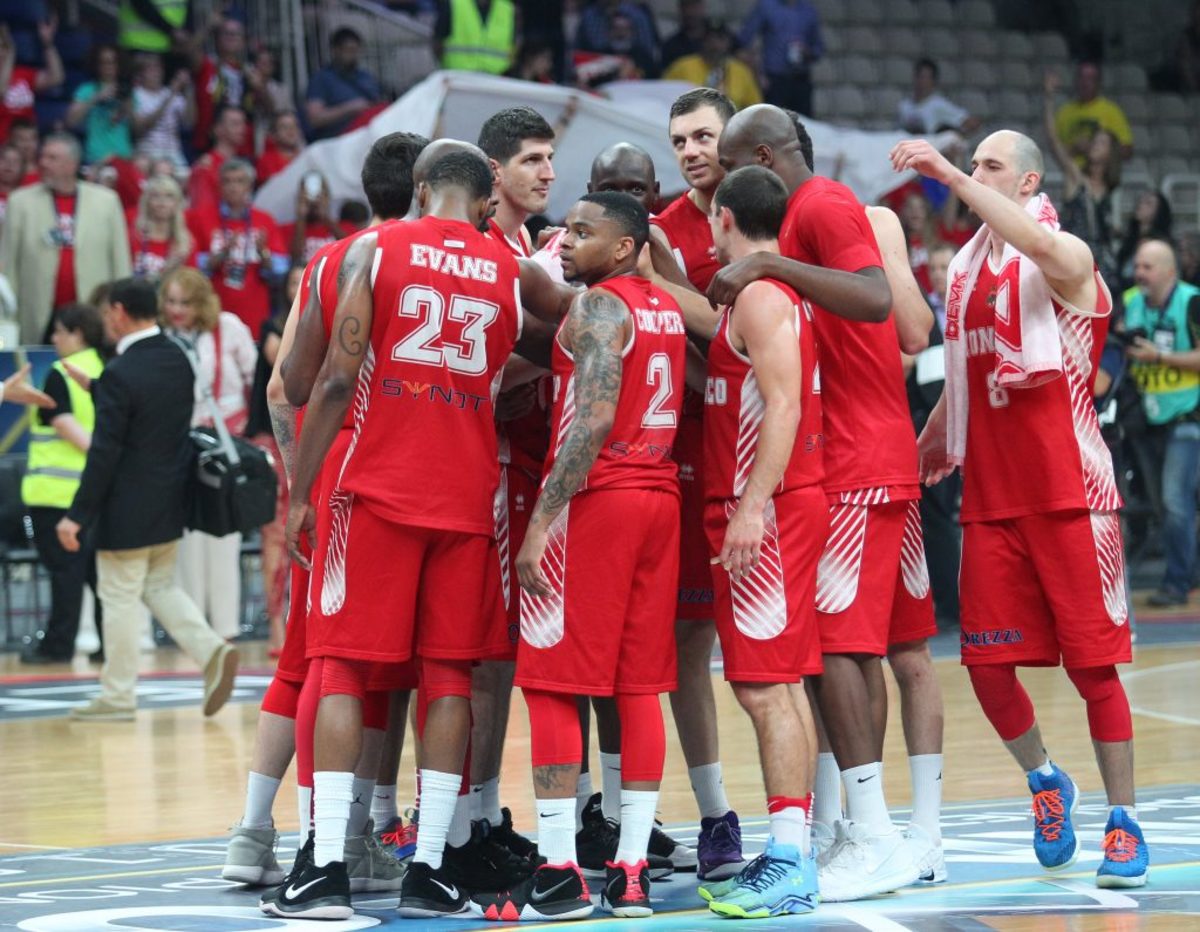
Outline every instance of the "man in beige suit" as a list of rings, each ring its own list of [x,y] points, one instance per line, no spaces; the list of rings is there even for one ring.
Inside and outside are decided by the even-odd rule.
[[[77,180],[81,150],[73,136],[53,133],[43,142],[38,165],[42,183],[18,189],[9,197],[4,236],[0,244],[0,270],[8,277],[16,296],[22,344],[47,343],[54,307],[86,298],[97,285],[130,275],[131,265],[125,217],[118,197],[105,187]]]

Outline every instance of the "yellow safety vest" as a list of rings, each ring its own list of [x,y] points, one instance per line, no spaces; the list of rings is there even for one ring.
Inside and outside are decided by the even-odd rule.
[[[25,506],[68,509],[79,486],[87,454],[58,436],[53,427],[42,425],[33,407],[30,422],[30,438],[27,468],[22,483],[22,499]],[[67,385],[72,408],[71,414],[90,435],[95,425],[95,411],[91,394],[80,387],[67,373],[61,360],[52,365],[63,377]],[[104,363],[96,349],[89,348],[71,355],[65,359],[94,379],[100,376]]]
[[[482,20],[476,0],[451,0],[451,30],[444,43],[442,61],[443,68],[497,74],[504,72],[511,64],[515,43],[515,8],[512,0],[492,0],[486,23]]]
[[[171,38],[144,21],[138,16],[129,0],[122,0],[118,12],[118,24],[119,28],[118,43],[121,48],[138,51],[165,53],[170,51],[172,46]],[[187,0],[151,0],[165,20],[176,28],[183,28],[186,22],[187,8]]]

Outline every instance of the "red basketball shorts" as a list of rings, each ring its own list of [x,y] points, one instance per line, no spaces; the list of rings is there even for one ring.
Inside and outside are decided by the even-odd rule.
[[[685,416],[680,420],[672,452],[673,457],[679,465],[681,522],[679,550],[679,573],[676,618],[688,620],[706,620],[714,617],[713,579],[709,567],[708,541],[705,530],[705,513],[706,505],[703,472],[703,445],[702,418]]]
[[[1103,666],[1131,661],[1131,641],[1126,602],[1122,537],[1117,513],[1073,511],[1033,515],[1001,521],[964,524],[960,579],[962,663],[966,664],[1013,663],[1025,665]]]
[[[860,653],[884,656],[888,646],[935,635],[936,628],[917,500],[903,500],[874,505],[831,504],[828,538],[818,568],[816,603],[822,652],[839,654]]]
[[[499,653],[505,638],[501,603],[495,599],[499,567],[495,541],[489,536],[397,524],[376,515],[361,499],[337,489],[330,499],[331,530],[326,537],[319,536],[311,583],[311,616],[321,627],[322,637],[318,655],[391,663],[406,661],[415,656],[472,661]]]
[[[674,633],[675,583],[678,577],[679,498],[670,492],[635,489],[604,489],[576,494],[552,525],[542,567],[555,592],[544,599],[522,591],[521,638],[518,650],[515,682],[522,687],[581,695],[646,694],[674,691],[676,683],[676,658]]]
[[[820,674],[823,668],[815,608],[816,571],[825,541],[829,515],[825,494],[818,486],[788,492],[772,499],[765,511],[765,529],[760,562],[752,574],[735,583],[721,566],[712,564],[716,625],[724,659],[725,678],[730,682],[798,683],[803,676]],[[709,502],[706,509],[706,528],[711,555],[716,556],[722,547],[728,522],[737,508],[736,500]]]
[[[501,463],[500,480],[495,503],[496,537],[499,572],[497,576],[499,590],[494,597],[503,603],[504,648],[498,655],[486,659],[512,661],[516,658],[520,618],[520,589],[516,566],[516,558],[522,545],[538,492],[538,479],[519,467]]]

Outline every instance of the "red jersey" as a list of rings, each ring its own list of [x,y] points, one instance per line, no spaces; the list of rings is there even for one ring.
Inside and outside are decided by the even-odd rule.
[[[710,501],[741,497],[753,467],[765,406],[749,356],[733,347],[729,334],[729,322],[735,309],[728,309],[722,316],[715,336],[709,348],[705,400],[704,437],[706,496]],[[824,479],[821,399],[812,307],[784,283],[770,281],[792,301],[800,350],[801,376],[800,419],[792,452],[776,494],[822,483]]]
[[[495,531],[493,508],[500,477],[493,406],[501,375],[521,328],[518,265],[509,252],[467,223],[432,217],[380,226],[373,268],[374,321],[354,403],[355,428],[339,484],[386,520],[397,523],[491,536]]]
[[[172,240],[151,240],[142,235],[135,224],[130,224],[128,230],[132,263],[132,277],[157,281],[162,278],[167,262],[172,244]]]
[[[1086,317],[1053,299],[1063,351],[1063,376],[1029,389],[1003,389],[995,386],[995,305],[997,290],[1006,284],[1015,291],[1019,286],[1017,260],[1010,261],[997,273],[989,259],[985,260],[966,304],[964,327],[967,351],[968,421],[961,522],[990,521],[1064,510],[1116,511],[1122,504],[1115,482],[1110,453],[1101,435],[1092,398],[1094,374],[1107,332],[1112,302],[1097,278],[1101,317]]]
[[[11,125],[14,120],[23,119],[36,122],[35,108],[37,69],[28,66],[16,65],[12,68],[8,86],[0,101],[0,143],[7,141]]]
[[[264,150],[256,164],[256,186],[260,188],[272,177],[280,172],[289,165],[296,156],[284,153],[276,147],[273,141],[268,138],[264,145]]]
[[[908,403],[897,334],[892,317],[881,323],[859,323],[845,320],[818,306],[814,309],[823,395],[826,489],[832,499],[845,503],[868,504],[919,497],[916,443]],[[822,177],[813,177],[792,193],[780,235],[781,250],[784,256],[809,264],[851,273],[883,263],[864,209],[846,186]]]
[[[230,217],[227,211],[215,207],[190,211],[188,217],[189,226],[193,235],[195,253],[211,255],[228,250],[227,261],[210,277],[223,309],[234,313],[257,335],[262,325],[270,315],[271,307],[270,290],[262,268],[262,260],[257,240],[260,235],[273,256],[285,255],[286,251],[274,220],[265,212],[252,208],[241,218]]]
[[[692,285],[702,292],[706,291],[719,266],[713,253],[713,241],[707,215],[685,194],[677,199],[650,221],[664,233],[680,267]]]
[[[634,329],[623,354],[623,371],[613,427],[579,491],[602,488],[653,489],[678,492],[678,466],[670,456],[680,418],[687,340],[682,314],[671,296],[642,277],[618,276],[594,287],[610,292],[627,306]],[[574,359],[556,336],[552,352],[554,391],[553,434],[543,477],[544,482],[573,421],[575,412]]]

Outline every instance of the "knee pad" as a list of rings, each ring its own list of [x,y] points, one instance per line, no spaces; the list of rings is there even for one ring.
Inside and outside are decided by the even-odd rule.
[[[535,768],[545,766],[579,764],[582,759],[582,743],[578,704],[573,696],[540,690],[524,689],[524,695],[530,716],[532,763]]]
[[[364,701],[371,664],[366,661],[350,660],[338,657],[325,657],[321,677],[320,698],[332,695],[348,695]]]
[[[621,725],[621,765],[623,782],[637,781],[660,782],[663,774],[666,747],[665,730],[659,698],[657,694],[618,694],[616,698]]]
[[[1002,740],[1010,741],[1026,733],[1035,724],[1035,715],[1031,700],[1016,676],[1015,666],[1011,664],[982,664],[969,666],[968,670],[972,685],[982,710]]]
[[[261,711],[295,720],[301,691],[301,684],[282,679],[276,675],[265,692],[261,706]]]
[[[388,728],[390,694],[388,691],[370,690],[365,693],[362,709],[363,727],[382,731]]]
[[[1090,734],[1095,741],[1120,742],[1132,740],[1133,734],[1131,712],[1128,700],[1115,666],[1068,669],[1067,674],[1086,703]]]

